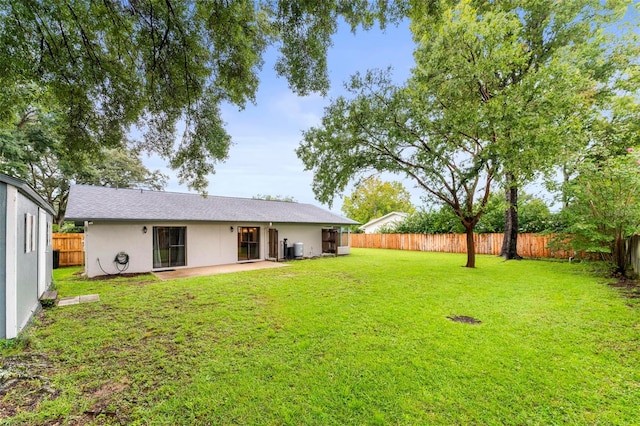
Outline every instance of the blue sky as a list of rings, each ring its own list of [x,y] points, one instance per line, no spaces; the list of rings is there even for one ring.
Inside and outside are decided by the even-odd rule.
[[[406,80],[414,63],[413,58],[414,43],[411,38],[408,21],[396,26],[390,25],[383,31],[375,27],[368,31],[358,30],[354,35],[346,25],[342,25],[333,39],[334,43],[328,54],[328,65],[332,87],[326,97],[317,94],[305,97],[296,96],[290,91],[286,79],[277,78],[273,68],[277,53],[275,49],[268,51],[260,78],[260,87],[256,97],[256,105],[248,104],[243,111],[230,105],[223,106],[222,115],[233,142],[228,160],[224,163],[217,165],[215,174],[209,176],[208,194],[250,198],[259,194],[290,196],[299,202],[309,203],[329,208],[315,200],[311,187],[313,177],[311,172],[305,172],[302,162],[297,158],[295,151],[301,140],[301,131],[320,123],[324,108],[335,98],[345,93],[343,83],[356,72],[363,72],[368,69],[393,67],[393,76],[399,84]],[[170,177],[166,191],[190,192],[185,185],[180,185],[172,170],[166,168],[166,163],[156,156],[144,160],[149,169],[159,169]],[[384,174],[381,179],[401,181],[411,194],[413,204],[417,207],[423,206],[424,191],[415,187],[411,181],[399,176]],[[539,182],[525,187],[526,192],[543,198],[551,203],[552,199]],[[638,9],[630,8],[625,21],[629,23],[638,20]],[[340,214],[343,197],[337,196],[331,210]],[[351,187],[345,191],[346,196],[351,193]]]
[[[298,202],[315,204],[327,208],[315,200],[311,187],[313,177],[311,172],[305,172],[302,162],[297,158],[295,151],[301,140],[301,131],[320,123],[324,108],[329,105],[330,100],[344,93],[343,84],[352,74],[369,69],[392,67],[398,82],[406,80],[413,65],[413,43],[407,22],[397,26],[388,26],[384,31],[374,28],[368,31],[359,30],[354,36],[347,26],[342,26],[333,38],[334,44],[329,52],[328,60],[331,82],[331,89],[326,97],[316,94],[304,97],[297,96],[290,91],[286,79],[277,78],[273,68],[277,53],[274,49],[267,53],[260,77],[261,82],[255,105],[249,104],[240,112],[236,106],[224,105],[222,114],[233,143],[228,160],[216,167],[216,173],[209,176],[208,194],[250,198],[259,194],[291,196]],[[170,177],[166,191],[189,192],[186,185],[180,185],[174,173],[166,167],[164,161],[155,156],[144,160],[148,168],[161,170]],[[419,206],[421,193],[407,180],[404,185],[411,191],[413,203]],[[331,211],[340,212],[342,197],[336,197]],[[383,176],[387,180],[401,180],[401,177]]]

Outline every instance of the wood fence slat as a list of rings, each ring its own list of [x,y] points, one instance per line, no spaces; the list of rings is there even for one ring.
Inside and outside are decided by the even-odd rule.
[[[75,266],[84,265],[84,234],[80,233],[52,233],[52,244],[54,250],[59,250],[59,266]]]
[[[358,248],[374,248],[457,253],[466,253],[466,236],[462,234],[351,234],[351,247]],[[552,236],[528,233],[518,234],[518,253],[524,257],[537,258],[566,258],[570,254],[562,251],[555,252],[548,248]],[[499,255],[501,250],[503,234],[474,234],[474,240],[477,254]]]

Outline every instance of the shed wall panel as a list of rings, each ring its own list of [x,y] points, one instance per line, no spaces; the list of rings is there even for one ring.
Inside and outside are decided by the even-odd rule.
[[[17,232],[17,245],[16,249],[17,263],[17,310],[18,332],[22,329],[39,305],[38,298],[38,253],[37,246],[27,254],[25,251],[27,233],[25,219],[27,213],[33,216],[34,224],[34,231],[37,233],[38,228],[38,218],[39,208],[35,203],[20,193],[19,192],[18,197]],[[35,239],[37,243],[37,234]]]
[[[6,326],[6,262],[7,250],[6,246],[7,242],[6,233],[6,227],[7,223],[6,219],[7,211],[7,186],[5,182],[0,182],[0,339],[5,338]]]

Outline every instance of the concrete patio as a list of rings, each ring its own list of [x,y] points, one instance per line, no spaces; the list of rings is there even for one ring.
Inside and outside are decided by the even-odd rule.
[[[168,271],[153,272],[153,274],[163,281],[174,279],[221,274],[238,272],[265,269],[284,267],[290,266],[286,263],[282,263],[269,261],[259,261],[255,262],[240,263],[203,267],[185,268]]]

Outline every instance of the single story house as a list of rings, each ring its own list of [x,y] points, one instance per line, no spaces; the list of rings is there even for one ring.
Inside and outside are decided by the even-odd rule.
[[[386,226],[391,226],[401,222],[407,217],[409,216],[408,213],[398,212],[391,212],[381,217],[373,219],[368,222],[359,228],[366,234],[371,234],[378,233],[380,229]]]
[[[0,339],[14,339],[26,325],[33,315],[40,307],[39,299],[52,284],[53,253],[52,244],[52,233],[53,208],[24,181],[4,174],[0,174]]]
[[[123,272],[138,273],[273,259],[313,257],[325,254],[341,255],[350,253],[348,226],[358,223],[312,205],[291,202],[212,196],[204,197],[198,194],[193,194],[80,185],[73,185],[70,191],[65,219],[85,223],[85,272],[90,277]]]

